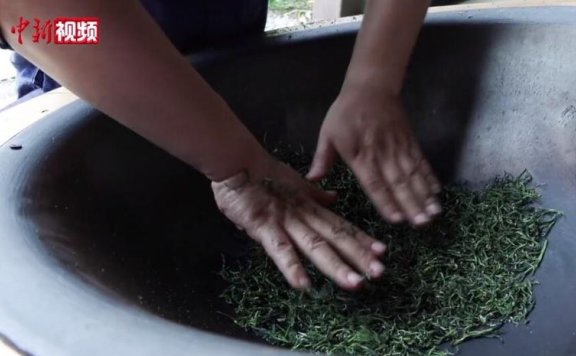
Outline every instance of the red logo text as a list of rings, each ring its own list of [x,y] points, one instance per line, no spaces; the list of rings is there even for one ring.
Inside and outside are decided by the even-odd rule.
[[[24,42],[24,35],[31,31],[31,39],[33,43],[43,42],[48,44],[52,43],[57,44],[98,44],[100,39],[100,22],[98,18],[78,17],[49,19],[44,21],[35,17],[32,21],[20,17],[18,23],[11,27],[11,33],[18,36],[18,43],[22,45]]]

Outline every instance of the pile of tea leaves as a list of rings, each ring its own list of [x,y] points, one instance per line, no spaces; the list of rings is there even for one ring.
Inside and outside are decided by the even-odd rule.
[[[222,297],[235,308],[235,313],[232,317],[237,324],[255,333],[271,344],[302,351],[355,355],[446,355],[457,350],[457,345],[468,339],[496,335],[504,323],[517,323],[525,320],[534,306],[533,289],[536,283],[532,276],[542,260],[547,245],[546,236],[561,214],[556,211],[535,206],[540,194],[530,185],[531,176],[526,172],[518,177],[506,176],[496,178],[481,190],[474,190],[465,185],[449,185],[441,195],[444,211],[434,224],[422,230],[415,230],[408,226],[391,226],[379,216],[361,190],[351,172],[340,164],[323,183],[323,187],[339,191],[339,201],[333,209],[371,235],[380,239],[389,246],[383,260],[387,269],[383,279],[369,281],[363,290],[356,292],[342,291],[308,263],[307,270],[313,281],[314,290],[303,292],[291,289],[271,261],[259,246],[253,246],[241,261],[225,262],[221,275],[229,284]],[[310,159],[300,152],[283,157],[298,170],[305,171]]]

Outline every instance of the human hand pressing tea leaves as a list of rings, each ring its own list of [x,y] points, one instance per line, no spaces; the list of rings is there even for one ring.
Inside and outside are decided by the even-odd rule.
[[[64,13],[90,13],[120,36],[109,36],[97,46],[76,46],[63,49],[58,46],[37,46],[29,41],[19,44],[12,35],[5,39],[30,66],[23,66],[26,72],[42,74],[45,84],[64,85],[97,109],[170,154],[196,169],[212,181],[218,205],[231,220],[262,244],[290,283],[296,288],[306,288],[310,283],[296,255],[297,249],[342,288],[355,289],[361,284],[363,273],[371,277],[380,277],[384,268],[377,258],[386,248],[318,203],[325,194],[313,188],[288,167],[268,158],[260,144],[227,103],[194,68],[180,50],[186,48],[196,48],[199,44],[255,32],[264,25],[252,21],[263,16],[267,1],[247,2],[246,8],[261,11],[244,11],[252,20],[231,16],[237,23],[227,24],[223,33],[194,33],[194,28],[165,29],[157,23],[170,24],[170,19],[160,19],[162,13],[186,14],[172,3],[162,11],[161,1],[149,11],[138,1],[61,0],[46,2],[30,0],[14,1],[0,0],[0,25],[13,23],[15,15],[22,18],[55,18]],[[407,116],[400,115],[395,101],[383,102],[387,97],[383,93],[399,94],[408,60],[429,5],[428,1],[387,1],[369,0],[366,5],[366,13],[342,91],[355,96],[340,96],[325,122],[316,167],[309,177],[318,179],[330,163],[321,157],[328,157],[331,150],[341,155],[361,179],[367,193],[385,216],[394,221],[406,219],[416,226],[428,222],[439,209],[429,191],[436,191],[434,183],[424,182],[425,187],[419,187],[417,181],[421,175],[426,176],[426,165],[413,155],[415,142],[408,131]],[[193,43],[181,43],[181,49],[173,45],[182,37],[191,39]],[[401,158],[410,156],[407,172]],[[395,207],[385,210],[393,202],[384,195],[393,196]],[[395,218],[395,210],[401,210],[402,218]],[[121,61],[109,60],[117,57],[121,47]],[[354,147],[359,148],[360,156],[354,155]],[[387,116],[383,113],[387,110],[395,114]],[[183,5],[182,10],[195,8]]]
[[[285,287],[281,281],[281,277],[259,248],[251,248],[245,256],[225,263],[221,275],[230,284],[221,296],[234,307],[233,319],[237,324],[261,337],[271,344],[303,351],[334,355],[368,355],[397,356],[427,355],[448,356],[458,349],[451,348],[469,339],[496,335],[505,323],[518,323],[525,319],[535,305],[533,274],[544,257],[547,245],[546,237],[560,216],[560,212],[538,206],[539,192],[530,184],[531,176],[526,172],[517,177],[507,176],[496,178],[482,189],[476,190],[466,185],[448,185],[442,194],[445,209],[442,217],[425,229],[413,229],[408,226],[387,224],[367,199],[348,168],[340,164],[335,166],[332,173],[323,181],[323,185],[341,193],[334,210],[375,236],[381,237],[388,245],[384,259],[389,273],[355,293],[340,290],[309,265],[305,266],[314,284],[314,289],[305,294]],[[279,149],[275,152],[300,171],[308,169],[309,159],[302,151]]]
[[[441,210],[437,196],[440,186],[423,157],[409,126],[408,119],[398,98],[408,60],[428,6],[427,2],[408,3],[404,1],[368,1],[366,15],[341,92],[325,118],[319,139],[316,156],[308,178],[313,181],[319,180],[326,175],[338,155],[350,166],[381,215],[392,222],[408,221],[413,225],[427,225]],[[270,167],[266,172],[243,171],[222,182],[213,185],[217,202],[224,214],[261,244],[291,285],[297,288],[306,288],[311,283],[296,254],[296,248],[321,271],[345,290],[358,288],[362,282],[361,273],[375,278],[382,274],[383,268],[377,257],[385,250],[383,245],[320,205],[314,198],[319,196],[294,171],[277,162],[267,165],[252,156],[257,162],[250,162],[250,167]]]
[[[6,40],[30,66],[23,66],[26,72],[43,74],[44,83],[60,83],[119,123],[196,169],[212,181],[219,206],[230,219],[261,243],[293,286],[303,289],[310,284],[295,253],[297,249],[339,285],[347,289],[358,288],[364,274],[377,278],[384,268],[377,259],[385,247],[319,204],[317,200],[323,196],[290,169],[275,161],[262,159],[267,156],[257,140],[225,101],[193,67],[174,44],[178,36],[194,40],[182,46],[196,48],[204,35],[207,45],[218,38],[227,39],[228,35],[205,32],[195,37],[193,28],[168,31],[175,37],[170,39],[138,1],[61,0],[46,2],[30,0],[14,1],[0,0],[0,25],[12,23],[16,15],[22,18],[54,18],[64,13],[90,13],[121,36],[109,36],[97,46],[67,47],[65,51],[57,46],[37,46],[29,41],[19,45],[11,35]],[[429,5],[428,1],[387,1],[369,0],[366,6],[366,13],[342,92],[351,93],[350,88],[360,88],[353,97],[358,99],[345,104],[341,96],[325,122],[321,142],[329,143],[319,148],[333,149],[350,163],[372,199],[386,216],[384,193],[389,190],[405,219],[417,225],[430,221],[436,208],[424,209],[422,203],[415,204],[414,196],[419,194],[417,184],[407,183],[403,176],[380,178],[378,172],[399,173],[398,158],[407,157],[409,146],[396,144],[397,138],[408,138],[415,145],[403,115],[392,115],[393,121],[384,121],[383,112],[398,107],[375,105],[387,98],[373,88],[385,88],[387,93],[398,95],[410,54]],[[261,26],[236,16],[230,16],[239,23],[225,25],[236,35],[251,33]],[[344,145],[352,141],[365,159],[352,159]],[[344,129],[350,128],[349,135],[336,135],[333,129],[341,124]],[[171,4],[162,13],[183,13]],[[318,165],[326,167],[328,162],[318,157]],[[323,173],[321,169],[310,176],[318,179]],[[387,183],[397,183],[395,187],[378,188]],[[121,47],[121,61],[108,60],[117,57]],[[266,9],[264,0],[259,6],[245,6]],[[366,117],[361,110],[374,109]],[[402,174],[411,177],[412,168]],[[420,162],[417,156],[409,164]],[[186,36],[180,36],[179,30],[186,31]],[[394,210],[389,216],[394,221]]]
[[[419,148],[409,126],[406,114],[398,97],[382,93],[376,90],[364,90],[360,88],[347,89],[334,103],[328,113],[321,130],[315,157],[307,178],[317,182],[326,176],[338,154],[354,173],[366,194],[383,217],[391,223],[409,222],[415,226],[420,226],[428,223],[442,211],[437,195],[441,190],[441,186]]]
[[[322,205],[334,200],[334,196],[305,181],[300,175],[288,166],[268,156],[265,161],[254,165],[259,169],[251,171],[243,171],[223,181],[211,184],[219,208],[238,228],[243,230],[263,247],[291,286],[298,289],[308,289],[312,284],[297,254],[297,249],[305,256],[324,274],[342,288],[350,290],[360,287],[363,281],[362,274],[376,279],[382,275],[384,267],[378,258],[385,250],[385,245],[354,226]]]
[[[410,128],[409,120],[399,97],[408,61],[428,5],[428,1],[367,1],[364,20],[356,42],[355,47],[342,89],[329,111],[323,123],[313,164],[307,178],[317,182],[325,177],[338,155],[351,168],[365,192],[382,216],[392,223],[408,222],[416,226],[428,224],[442,211],[437,195],[440,191],[440,185],[426,161]]]

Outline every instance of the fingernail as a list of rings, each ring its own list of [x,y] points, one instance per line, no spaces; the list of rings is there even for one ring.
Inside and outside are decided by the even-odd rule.
[[[299,284],[302,289],[309,289],[311,287],[310,282],[311,281],[307,278],[300,278],[299,280]]]
[[[414,217],[413,222],[416,225],[420,225],[428,223],[430,221],[429,217],[425,214],[424,213],[420,213]]]
[[[426,208],[427,213],[434,216],[439,214],[442,212],[442,208],[441,207],[438,203],[434,202],[434,203],[429,204]]]
[[[316,169],[311,169],[306,175],[306,179],[314,182],[318,180],[318,174]]]
[[[372,261],[370,264],[370,271],[371,277],[376,278],[380,277],[384,271],[384,267],[380,262],[376,261]]]
[[[360,284],[363,280],[363,278],[358,274],[353,272],[349,272],[347,276],[347,279],[351,284],[356,285]]]
[[[380,242],[373,242],[371,246],[372,251],[378,254],[384,253],[386,249],[386,245]]]

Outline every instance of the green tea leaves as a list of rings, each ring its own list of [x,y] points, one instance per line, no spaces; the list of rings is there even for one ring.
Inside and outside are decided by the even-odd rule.
[[[530,278],[543,259],[547,246],[546,236],[561,215],[558,211],[539,208],[534,205],[540,196],[532,185],[528,171],[516,178],[508,176],[498,178],[479,192],[464,185],[454,185],[446,188],[442,195],[444,214],[432,225],[419,231],[407,226],[391,226],[382,220],[365,197],[350,171],[340,165],[323,184],[327,188],[339,191],[340,200],[333,210],[389,245],[384,260],[387,269],[383,279],[369,281],[363,290],[353,293],[342,291],[309,265],[307,269],[313,281],[314,289],[307,294],[289,288],[273,264],[259,247],[255,246],[239,264],[226,264],[221,274],[230,284],[222,297],[235,307],[235,320],[237,324],[256,333],[272,344],[294,349],[332,354],[369,355],[445,355],[450,353],[440,345],[457,345],[471,338],[495,336],[504,323],[517,323],[525,319],[534,306],[533,288],[536,283]],[[302,155],[293,153],[286,159],[300,169],[305,169],[307,161]]]

